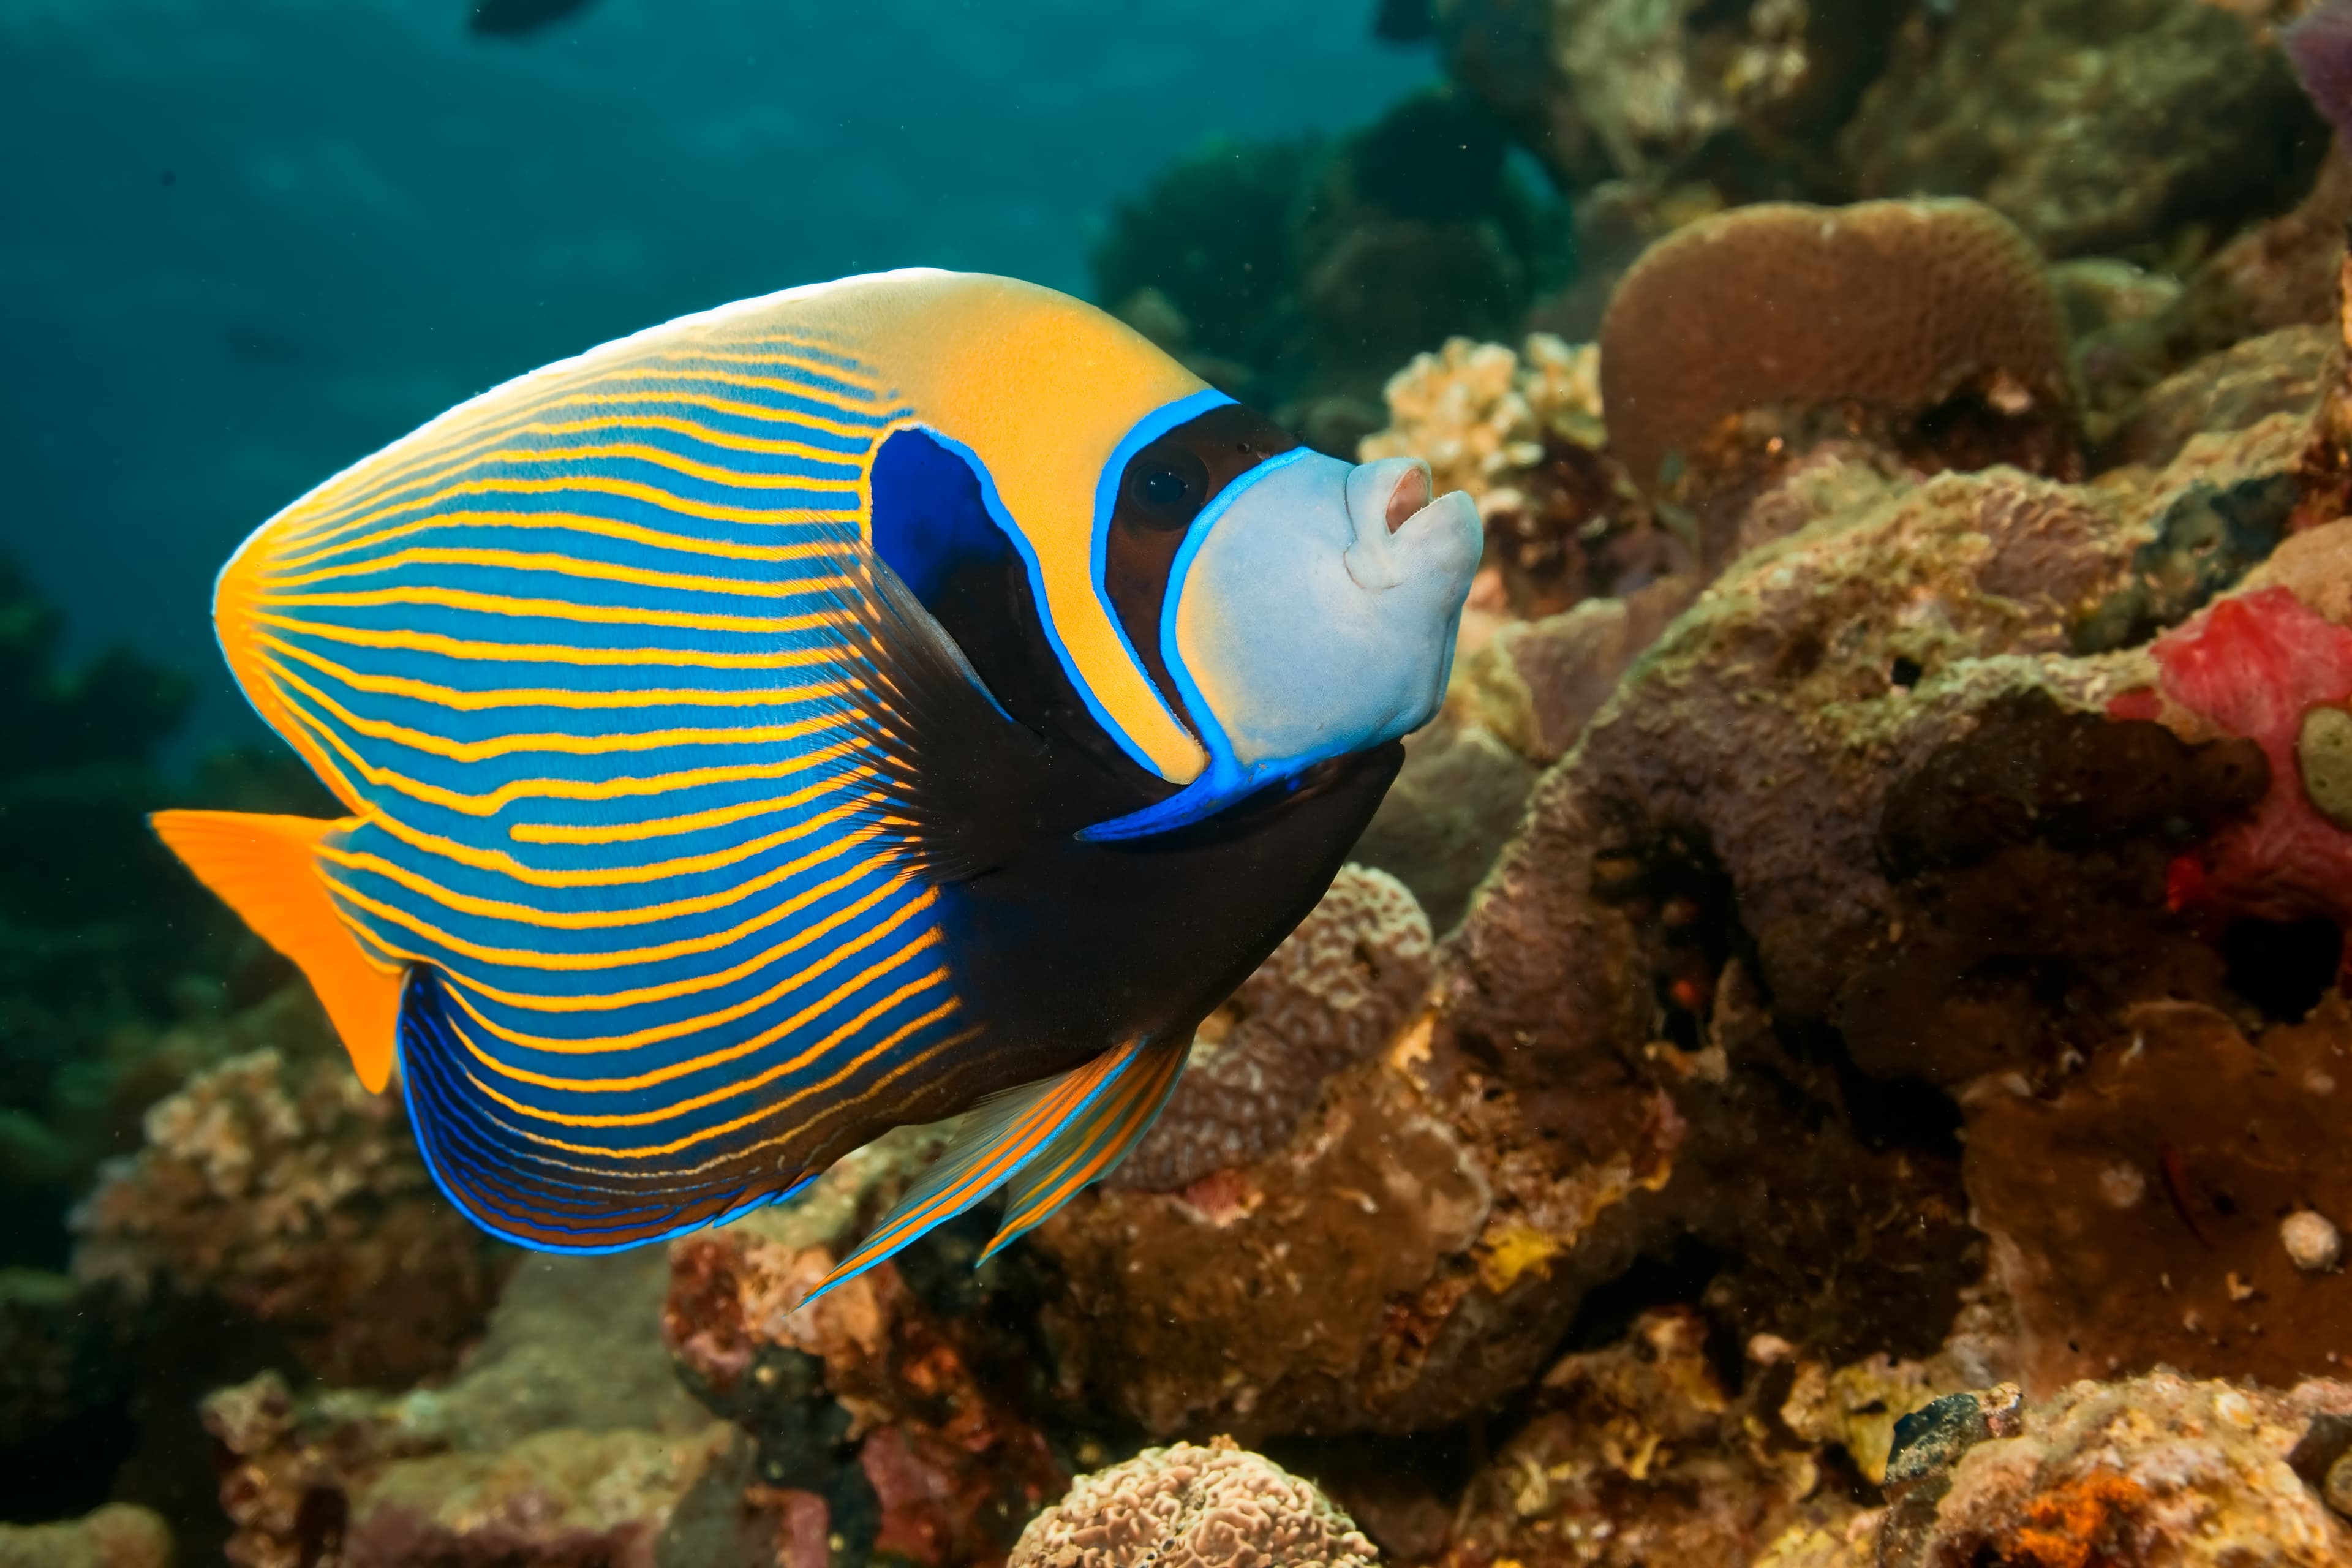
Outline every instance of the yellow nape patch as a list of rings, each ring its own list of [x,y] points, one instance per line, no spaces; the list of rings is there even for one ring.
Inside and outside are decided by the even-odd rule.
[[[235,910],[257,934],[302,969],[336,1028],[364,1086],[380,1093],[390,1079],[404,972],[372,959],[341,917],[315,865],[312,852],[323,836],[343,823],[292,816],[205,811],[163,811],[150,817],[156,833],[204,884]]]

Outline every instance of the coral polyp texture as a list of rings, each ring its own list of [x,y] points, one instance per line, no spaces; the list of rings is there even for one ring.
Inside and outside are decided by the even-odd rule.
[[[1205,1447],[1186,1443],[1148,1449],[1118,1466],[1078,1479],[1066,1496],[1027,1525],[1006,1568],[1370,1568],[1381,1559],[1375,1547],[1313,1485],[1223,1438]]]
[[[1966,392],[1979,395],[2002,417],[2063,421],[2072,402],[2066,327],[2033,244],[1997,211],[1971,201],[1871,202],[1836,210],[1795,204],[1754,205],[1688,226],[1652,247],[1618,284],[1601,332],[1601,384],[1612,450],[1639,483],[1654,486],[1667,458],[1704,444],[1728,417],[1754,408],[1856,406],[1885,418],[1911,419]]]

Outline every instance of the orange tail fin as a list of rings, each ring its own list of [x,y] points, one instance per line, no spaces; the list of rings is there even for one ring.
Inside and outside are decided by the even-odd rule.
[[[381,1092],[390,1079],[404,972],[371,957],[340,915],[316,867],[312,852],[325,833],[341,825],[331,821],[256,814],[176,810],[154,813],[150,821],[157,834],[203,883],[240,915],[257,934],[302,969],[336,1028],[362,1082],[371,1091]]]

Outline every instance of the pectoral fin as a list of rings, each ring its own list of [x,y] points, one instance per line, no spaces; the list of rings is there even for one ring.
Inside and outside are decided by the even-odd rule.
[[[1088,1108],[1134,1071],[1147,1049],[1138,1041],[1116,1048],[1064,1075],[991,1097],[965,1115],[950,1145],[857,1248],[843,1258],[805,1300],[813,1300],[837,1284],[875,1266],[926,1232],[982,1201],[1048,1148],[1063,1131],[1079,1123]]]
[[[1134,1064],[1061,1129],[1015,1175],[1000,1227],[977,1261],[983,1261],[1024,1233],[1041,1223],[1086,1185],[1112,1171],[1150,1131],[1181,1076],[1192,1043],[1187,1037],[1145,1045]]]
[[[150,817],[154,831],[204,884],[235,910],[258,936],[301,968],[332,1021],[365,1088],[380,1093],[390,1081],[404,970],[371,956],[340,914],[316,866],[313,851],[324,835],[346,824],[302,817],[207,811],[163,811]]]

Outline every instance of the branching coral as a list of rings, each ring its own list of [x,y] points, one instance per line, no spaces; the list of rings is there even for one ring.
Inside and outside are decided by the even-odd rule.
[[[1007,1568],[1370,1568],[1379,1552],[1314,1486],[1222,1438],[1206,1447],[1187,1443],[1146,1450],[1129,1461],[1077,1479],[1066,1498],[1031,1521],[1013,1551]]]
[[[1659,569],[1655,549],[1644,550],[1647,515],[1604,447],[1599,351],[1537,332],[1518,353],[1501,344],[1453,338],[1438,353],[1419,354],[1386,384],[1390,425],[1360,444],[1363,460],[1410,455],[1430,462],[1439,493],[1459,489],[1473,496],[1487,526],[1490,561],[1499,568],[1512,605],[1522,614],[1550,614],[1630,576],[1636,583]]]

